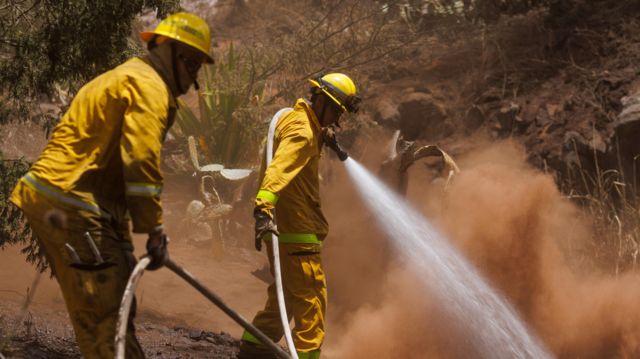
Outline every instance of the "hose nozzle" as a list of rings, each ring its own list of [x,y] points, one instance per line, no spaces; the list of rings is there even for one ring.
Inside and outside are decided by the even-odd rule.
[[[349,156],[345,150],[341,148],[341,147],[336,141],[335,145],[330,145],[330,147],[337,155],[340,160],[344,162]]]
[[[340,160],[344,162],[349,156],[345,150],[341,147],[337,141],[336,135],[334,129],[331,127],[323,127],[322,130],[322,135],[324,144],[325,144],[334,151]]]

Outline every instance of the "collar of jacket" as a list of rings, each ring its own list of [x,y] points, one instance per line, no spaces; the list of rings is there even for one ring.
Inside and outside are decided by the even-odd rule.
[[[320,130],[321,128],[320,123],[316,115],[312,109],[311,107],[311,103],[307,100],[303,98],[301,98],[296,101],[296,103],[294,107],[294,111],[303,110],[306,112],[307,116],[310,120],[310,121],[316,130]]]
[[[139,57],[142,61],[151,67],[162,79],[165,84],[170,95],[168,100],[170,101],[169,106],[176,109],[179,107],[172,89],[169,85],[169,76],[166,71],[163,67],[156,67],[149,57],[148,55],[143,57]]]

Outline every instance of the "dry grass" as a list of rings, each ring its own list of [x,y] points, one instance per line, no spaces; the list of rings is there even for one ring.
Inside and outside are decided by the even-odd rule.
[[[593,259],[594,265],[607,273],[612,273],[617,276],[626,271],[637,269],[640,250],[640,204],[638,200],[638,192],[633,181],[626,178],[624,172],[620,169],[602,169],[596,158],[593,163],[595,171],[585,168],[584,164],[579,160],[574,168],[570,168],[563,184],[567,197],[581,205],[583,215],[593,226],[593,236],[586,254]]]

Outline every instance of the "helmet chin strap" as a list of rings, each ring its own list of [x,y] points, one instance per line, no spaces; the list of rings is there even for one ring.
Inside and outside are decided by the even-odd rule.
[[[326,102],[325,102],[322,107],[322,109],[319,118],[320,123],[321,127],[324,127],[324,117],[326,110]]]
[[[176,90],[179,92],[182,92],[182,85],[180,79],[177,61],[178,61],[177,50],[177,46],[175,42],[171,42],[170,44],[173,72],[174,82],[177,88]]]
[[[320,126],[322,127],[326,127],[326,125],[322,122],[324,122],[324,118],[326,111],[327,107],[331,105],[330,104],[328,101],[330,100],[327,96],[323,94],[323,105],[320,113],[318,118],[320,122]]]

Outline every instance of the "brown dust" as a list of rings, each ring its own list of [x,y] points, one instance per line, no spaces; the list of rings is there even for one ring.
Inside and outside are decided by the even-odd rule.
[[[579,209],[561,195],[551,177],[527,165],[523,148],[509,141],[485,146],[483,150],[470,153],[458,159],[462,172],[443,194],[441,181],[429,182],[418,164],[412,168],[408,200],[420,209],[513,305],[531,329],[557,358],[634,358],[640,356],[639,306],[640,282],[637,273],[629,273],[618,278],[577,269],[575,254],[590,238],[589,223],[581,219]],[[395,255],[391,244],[377,232],[375,219],[366,214],[366,209],[350,205],[353,190],[345,186],[340,194],[331,194],[343,200],[340,205],[328,203],[332,233],[325,257],[329,274],[330,314],[331,319],[325,352],[328,358],[474,358],[469,333],[464,330],[464,320],[456,323],[444,317],[442,308],[447,304],[437,302],[429,291],[429,283],[422,283],[420,276]]]

